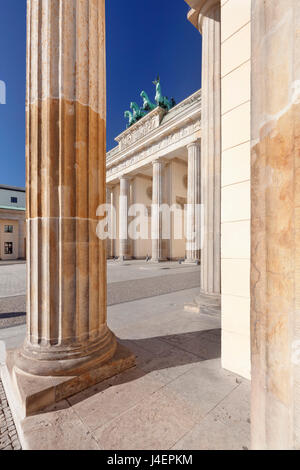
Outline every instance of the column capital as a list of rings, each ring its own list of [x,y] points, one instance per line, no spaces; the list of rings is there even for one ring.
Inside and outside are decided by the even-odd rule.
[[[162,164],[162,165],[166,163],[166,159],[162,158],[158,158],[156,159],[151,162],[153,164],[151,165],[158,164]]]
[[[119,177],[119,181],[124,180],[130,181],[132,178],[133,177],[128,174],[124,174],[126,175],[122,175]]]
[[[197,140],[188,144],[186,148],[188,149],[194,147],[200,147],[201,149],[201,139],[197,139]]]
[[[200,32],[202,35],[202,27],[204,18],[209,14],[210,10],[220,4],[220,0],[185,0],[187,4],[192,8],[188,13],[188,19]]]

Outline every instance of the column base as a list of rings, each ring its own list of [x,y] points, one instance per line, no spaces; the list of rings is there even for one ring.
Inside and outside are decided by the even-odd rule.
[[[155,259],[151,258],[149,262],[154,264],[158,264],[163,262],[167,262],[169,260],[166,258]]]
[[[15,419],[18,423],[18,421],[42,411],[47,407],[55,404],[86,389],[107,379],[119,374],[136,365],[135,356],[124,346],[118,344],[116,352],[112,359],[106,363],[77,375],[71,376],[45,377],[28,374],[22,371],[15,365],[19,361],[20,350],[14,350],[7,353],[6,365],[1,367],[1,376],[8,400]]]
[[[209,294],[200,292],[200,295],[195,298],[193,302],[185,305],[184,310],[193,313],[197,313],[214,314],[214,316],[216,312],[221,310],[221,294]]]
[[[121,256],[118,258],[118,262],[120,262],[120,263],[133,260],[133,257],[131,256]]]
[[[192,259],[186,259],[184,262],[185,265],[195,265],[199,266],[201,263],[199,258],[198,260]]]

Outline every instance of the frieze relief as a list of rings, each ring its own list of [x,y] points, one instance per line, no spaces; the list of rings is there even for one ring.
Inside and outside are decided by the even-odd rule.
[[[169,135],[164,138],[160,141],[150,146],[145,150],[139,153],[117,165],[107,170],[107,176],[108,178],[116,173],[121,172],[125,169],[141,161],[165,148],[166,148],[188,136],[201,129],[201,120],[197,120],[197,121],[184,127]]]
[[[121,138],[119,142],[119,147],[121,151],[125,149],[139,140],[144,137],[159,126],[159,116],[155,116],[144,124],[140,126],[136,130]]]

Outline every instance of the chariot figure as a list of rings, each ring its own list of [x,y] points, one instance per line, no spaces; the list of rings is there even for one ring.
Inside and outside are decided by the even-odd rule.
[[[157,106],[157,105],[151,102],[146,92],[144,91],[142,91],[140,96],[143,98],[143,108],[141,108],[145,111],[150,111],[154,110]]]
[[[128,125],[127,123],[127,128],[128,128],[132,125],[133,125],[135,121],[134,122],[133,114],[129,111],[125,111],[124,116],[125,118],[129,120]]]
[[[156,86],[156,93],[155,100],[157,105],[168,110],[169,111],[175,105],[175,101],[173,98],[170,100],[166,97],[162,95],[162,93],[160,81],[160,77],[158,76],[156,80],[152,83]]]
[[[137,103],[133,102],[131,102],[130,107],[133,113],[133,117],[135,122],[136,122],[140,119],[146,115],[146,111],[145,113],[142,109],[141,110]]]

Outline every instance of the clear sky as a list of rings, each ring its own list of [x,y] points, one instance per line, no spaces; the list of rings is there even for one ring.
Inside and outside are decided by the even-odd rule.
[[[111,149],[115,145],[114,138],[126,128],[126,121],[123,116],[131,101],[141,103],[140,92],[144,89],[153,101],[155,89],[152,81],[160,74],[163,93],[179,102],[200,88],[201,84],[201,36],[186,18],[188,7],[184,0],[106,0],[107,38],[107,85],[108,101],[107,130],[107,148]],[[1,13],[0,18],[0,79],[6,83],[6,105],[0,105],[0,183],[24,187],[25,181],[25,118],[24,114],[25,92],[26,48],[26,0],[0,0]]]

